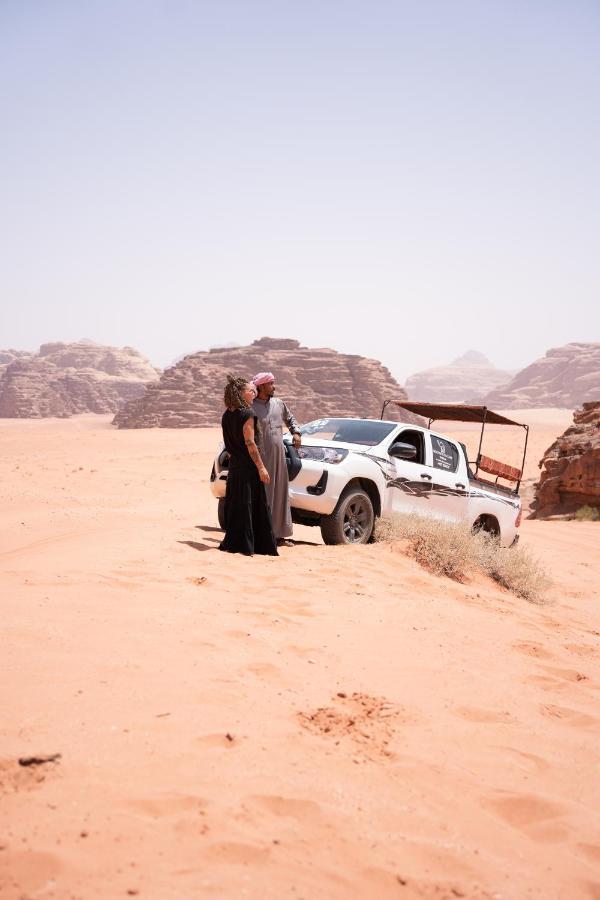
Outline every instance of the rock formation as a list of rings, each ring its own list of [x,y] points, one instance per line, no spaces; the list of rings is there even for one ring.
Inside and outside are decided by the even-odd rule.
[[[223,390],[228,372],[250,377],[259,371],[272,370],[277,380],[277,394],[288,401],[299,423],[323,416],[354,416],[379,417],[384,399],[393,398],[406,399],[406,395],[387,369],[378,361],[323,348],[317,349],[302,347],[297,340],[265,338],[246,347],[236,348],[219,348],[192,354],[164,372],[159,382],[149,385],[143,396],[126,404],[115,417],[114,422],[120,428],[213,426],[219,424],[223,410]],[[414,417],[389,405],[385,417],[414,422]]]
[[[132,399],[143,393],[147,384],[158,379],[158,373],[145,358],[134,349],[127,347],[120,349],[99,345],[89,341],[81,341],[73,343],[51,343],[42,345],[38,354],[26,354],[9,362],[0,378],[0,418],[40,418],[52,416],[65,418],[78,413],[115,413],[124,401]]]
[[[552,515],[572,513],[581,507],[587,505],[600,509],[600,400],[586,403],[574,413],[574,424],[565,431],[546,452],[539,465],[542,470],[540,479],[536,486],[531,518],[541,518]]]
[[[512,373],[498,369],[481,353],[471,350],[447,365],[424,370],[409,377],[406,382],[405,387],[410,400],[421,401],[455,403],[479,403],[487,393],[511,381]]]
[[[12,349],[8,349],[6,350],[0,350],[0,378],[9,364],[19,359],[30,359],[34,354],[28,351],[20,351]]]
[[[570,343],[558,348],[549,350],[545,356],[519,372],[508,384],[489,393],[484,401],[489,407],[502,409],[515,408],[556,407],[574,409],[586,402],[600,399],[600,343]]]

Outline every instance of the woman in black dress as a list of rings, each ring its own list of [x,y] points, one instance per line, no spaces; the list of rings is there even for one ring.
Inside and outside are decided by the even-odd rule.
[[[219,549],[232,553],[278,555],[272,528],[271,516],[264,485],[269,483],[270,477],[263,463],[256,443],[257,421],[252,405],[256,391],[255,386],[244,379],[228,376],[228,382],[225,388],[224,399],[227,408],[222,417],[223,440],[230,457],[225,500],[225,536]]]

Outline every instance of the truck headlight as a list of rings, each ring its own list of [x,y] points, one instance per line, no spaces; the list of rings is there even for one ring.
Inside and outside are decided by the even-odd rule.
[[[327,447],[309,446],[302,446],[297,449],[298,456],[302,459],[307,459],[332,464],[336,464],[345,459],[349,451],[345,449],[340,449]]]

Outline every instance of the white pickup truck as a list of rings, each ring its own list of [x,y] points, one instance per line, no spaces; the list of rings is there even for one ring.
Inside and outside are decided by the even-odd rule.
[[[302,446],[296,451],[289,440],[285,440],[290,481],[289,492],[293,522],[306,525],[319,525],[325,544],[367,543],[371,538],[376,517],[409,512],[465,524],[494,534],[505,547],[518,541],[517,531],[521,517],[521,503],[518,493],[521,471],[481,455],[481,444],[473,472],[464,445],[428,427],[382,420],[350,418],[323,418],[307,423],[301,428]],[[398,403],[413,412],[430,417],[429,425],[437,418],[515,425],[520,425],[485,408],[438,404]],[[228,459],[222,446],[215,459],[211,475],[211,489],[219,504],[219,521],[223,523]],[[496,477],[494,481],[479,477],[479,470]]]

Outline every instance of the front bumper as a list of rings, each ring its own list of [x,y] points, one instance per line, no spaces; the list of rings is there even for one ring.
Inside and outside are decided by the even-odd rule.
[[[329,465],[310,460],[303,460],[301,469],[289,486],[289,495],[291,507],[321,515],[328,515],[332,513],[348,480],[348,475],[341,471],[339,464]],[[210,476],[210,488],[213,495],[216,499],[224,499],[226,492],[227,470],[216,471],[214,464]]]
[[[347,474],[340,470],[340,464],[329,465],[324,463],[310,460],[303,460],[301,470],[289,487],[290,503],[292,507],[321,515],[328,515],[332,513],[348,480]]]

